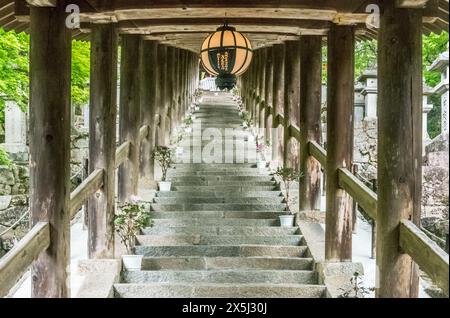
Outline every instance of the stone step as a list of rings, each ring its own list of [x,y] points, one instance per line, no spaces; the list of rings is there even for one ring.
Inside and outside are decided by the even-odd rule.
[[[320,298],[324,296],[325,290],[325,286],[300,284],[279,284],[277,285],[268,283],[254,284],[208,284],[204,283],[200,284],[193,284],[189,283],[185,284],[177,283],[155,283],[151,284],[114,284],[115,297],[120,298],[236,298],[237,296],[241,298]]]
[[[213,191],[205,192],[193,192],[171,191],[166,192],[157,192],[157,198],[193,198],[191,197],[200,198],[267,198],[274,198],[281,197],[282,194],[281,191],[229,191],[227,192],[223,191],[211,192]]]
[[[278,219],[278,216],[287,214],[285,213],[287,212],[279,211],[218,211],[167,211],[163,212],[151,212],[150,214],[152,218],[157,219],[169,219],[192,218],[199,218],[206,219],[211,218],[218,219],[216,218],[225,219],[235,219],[239,218],[244,219]]]
[[[312,271],[287,270],[283,271],[275,270],[200,270],[194,271],[182,270],[180,271],[166,270],[164,271],[137,271],[131,272],[127,271],[123,273],[121,283],[147,284],[150,283],[196,283],[238,284],[261,283],[284,284],[287,282],[297,284],[313,284],[317,283],[316,273]]]
[[[270,226],[234,226],[218,225],[214,226],[210,225],[205,225],[193,226],[189,225],[183,226],[163,226],[159,224],[158,225],[143,229],[143,235],[179,234],[190,234],[213,235],[243,235],[250,236],[248,235],[265,236],[272,236],[291,235],[300,234],[300,230],[296,227],[289,228]]]
[[[136,254],[146,256],[144,257],[155,256],[193,256],[216,257],[252,257],[256,256],[269,257],[303,257],[307,249],[307,246],[287,246],[251,245],[200,245],[178,246],[149,246],[137,245],[135,249]]]
[[[242,169],[235,171],[229,170],[225,170],[197,171],[193,169],[192,170],[186,169],[172,169],[168,171],[167,175],[168,177],[175,176],[200,176],[198,177],[207,176],[268,176],[267,173],[263,173],[258,169],[257,169],[255,164],[255,168]]]
[[[313,259],[309,258],[287,257],[144,257],[142,263],[142,270],[222,270],[231,269],[235,270],[240,269],[283,270],[312,270],[313,266]]]
[[[300,246],[303,240],[303,235],[266,236],[231,235],[211,235],[189,234],[162,234],[160,235],[137,235],[137,243],[143,246],[178,246],[187,245],[185,246],[196,245],[200,246],[207,245],[238,245],[242,244],[261,245]]]
[[[283,203],[284,197],[280,196],[264,197],[229,197],[223,198],[201,197],[197,197],[194,195],[190,197],[155,197],[153,201],[159,204],[179,204],[183,203],[210,204],[228,203],[239,204],[272,204]]]
[[[212,163],[208,164],[198,163],[193,163],[185,164],[181,163],[179,164],[175,164],[173,167],[176,169],[185,169],[187,168],[197,170],[203,170],[207,171],[214,170],[221,170],[226,169],[233,170],[241,168],[253,168],[254,164],[248,163],[239,163],[241,164],[233,163],[226,163],[216,164]]]
[[[209,180],[201,181],[203,180],[191,181],[172,181],[172,185],[176,187],[189,186],[189,185],[194,186],[229,186],[238,185],[247,187],[260,186],[271,186],[276,185],[275,180],[270,180],[273,178],[269,178],[269,180],[257,181],[233,180]]]
[[[197,204],[193,203],[175,204],[167,204],[151,203],[150,205],[151,211],[158,212],[175,211],[179,212],[184,211],[265,211],[276,212],[281,211],[281,212],[286,210],[286,204],[282,203],[276,204],[244,204],[222,203],[201,203]]]
[[[196,226],[203,225],[208,226],[212,225],[223,226],[247,226],[256,227],[263,226],[274,227],[278,227],[280,223],[278,218],[255,219],[247,218],[228,218],[200,217],[196,218],[187,216],[186,213],[182,213],[182,216],[178,218],[157,218],[153,219],[154,227],[159,226],[169,227],[172,226]]]
[[[177,182],[189,182],[194,184],[196,182],[229,182],[233,181],[238,182],[244,182],[248,183],[253,182],[261,182],[273,184],[274,180],[275,181],[273,176],[265,175],[248,176],[234,175],[226,175],[218,176],[220,175],[213,176],[215,175],[199,176],[180,176],[176,175],[178,176],[171,177],[170,181],[174,183]]]
[[[183,186],[179,185],[173,186],[173,191],[179,191],[184,192],[188,191],[205,192],[219,192],[242,191],[279,191],[280,189],[279,185],[273,184],[275,185],[257,186],[242,186],[238,183],[234,185],[218,185],[210,186],[200,185],[192,186],[194,185],[188,186]]]

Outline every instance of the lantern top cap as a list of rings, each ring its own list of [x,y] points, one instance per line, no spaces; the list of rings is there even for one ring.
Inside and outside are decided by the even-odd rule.
[[[234,27],[229,26],[228,23],[229,22],[224,22],[223,26],[221,26],[215,30],[218,31],[236,31],[236,28]]]

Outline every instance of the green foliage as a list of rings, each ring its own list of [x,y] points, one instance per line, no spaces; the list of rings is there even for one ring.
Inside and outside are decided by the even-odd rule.
[[[160,164],[162,171],[162,181],[166,181],[167,172],[174,162],[173,155],[173,150],[167,147],[163,146],[155,146],[157,147],[153,150],[152,157]]]
[[[191,116],[190,115],[188,116],[184,119],[184,124],[188,126],[192,125],[193,124],[193,120]]]
[[[366,40],[368,41],[357,41],[355,45],[355,77],[357,78],[362,75],[363,72],[368,69],[375,69],[377,64],[377,40],[370,40],[372,41]]]
[[[89,91],[90,69],[90,43],[86,42],[78,41],[72,41],[72,46],[72,104],[77,107],[83,106],[89,102]]]
[[[11,164],[11,160],[9,158],[7,153],[1,147],[0,150],[0,165],[7,166],[9,166]]]
[[[243,111],[240,116],[241,116],[241,117],[243,121],[247,126],[248,127],[250,127],[252,125],[252,121],[251,114],[247,111]]]
[[[24,33],[16,33],[12,31],[7,32],[0,28],[0,125],[4,123],[4,112],[5,100],[12,100],[16,102],[23,111],[27,111],[29,96],[29,35]],[[88,103],[89,99],[90,49],[90,43],[78,41],[72,41],[72,104],[77,107]]]
[[[126,248],[128,254],[132,254],[132,250],[135,245],[135,240],[137,235],[145,228],[153,225],[151,220],[150,215],[145,209],[144,205],[138,204],[138,200],[134,198],[131,203],[127,203],[120,206],[119,207],[114,218],[115,229],[120,238],[122,243]]]
[[[4,114],[5,100],[14,100],[24,112],[26,111],[28,103],[29,87],[29,58],[28,54],[29,46],[29,36],[24,33],[7,32],[0,28],[0,124],[4,124]]]
[[[285,188],[286,194],[286,201],[289,205],[289,199],[290,189],[292,182],[297,181],[302,177],[303,177],[303,173],[300,171],[296,169],[288,167],[280,167],[273,173],[277,176],[281,178]]]

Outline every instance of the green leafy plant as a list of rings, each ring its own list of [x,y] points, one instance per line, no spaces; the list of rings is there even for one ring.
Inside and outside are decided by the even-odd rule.
[[[174,157],[173,150],[167,147],[163,146],[156,146],[156,147],[153,151],[152,157],[160,164],[162,171],[162,181],[166,181],[167,172],[174,162],[173,155]]]
[[[248,127],[250,127],[252,123],[252,121],[251,114],[247,111],[243,111],[240,116],[243,121],[247,126]]]
[[[10,160],[8,155],[1,147],[0,149],[0,165],[9,166],[11,164],[11,160]]]
[[[348,289],[340,288],[339,291],[340,289],[343,293],[337,297],[340,298],[363,298],[368,295],[375,290],[373,289],[375,288],[367,288],[363,286],[362,279],[359,274],[358,272],[355,272],[350,280],[351,287]]]
[[[275,175],[281,178],[286,191],[286,201],[289,208],[289,203],[290,189],[292,182],[297,181],[303,176],[302,172],[296,169],[287,167],[280,167],[275,171],[274,175]],[[290,213],[290,208],[289,211]]]
[[[184,124],[188,126],[192,125],[193,124],[193,120],[191,116],[187,116],[184,120]]]
[[[133,254],[133,249],[136,243],[136,236],[140,234],[143,229],[153,225],[150,215],[146,210],[144,205],[139,204],[139,198],[134,197],[129,200],[131,201],[119,206],[114,219],[115,229],[117,233],[121,240],[121,243],[124,244],[128,254]]]

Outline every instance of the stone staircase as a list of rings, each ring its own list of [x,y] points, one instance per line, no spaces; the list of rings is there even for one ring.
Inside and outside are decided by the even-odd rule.
[[[168,179],[172,182],[172,192],[158,192],[150,205],[154,226],[145,230],[139,238],[135,253],[144,255],[141,271],[122,273],[121,283],[114,285],[116,297],[167,297],[186,298],[193,297],[223,298],[321,297],[325,296],[325,287],[317,284],[316,274],[313,270],[314,263],[298,227],[284,228],[279,227],[278,216],[285,213],[286,206],[278,185],[268,171],[260,171],[254,163],[184,163],[189,157],[183,155],[169,173]],[[195,115],[195,121],[202,120],[202,130],[213,127],[222,131],[226,127],[238,128],[241,122],[236,105],[229,94],[219,93],[219,96],[207,95]],[[195,134],[189,137],[195,151],[197,144],[205,147],[210,141],[202,141]],[[224,151],[221,158],[230,160],[236,158],[234,153]],[[240,129],[237,137],[247,140],[249,133]],[[254,146],[254,142],[247,142],[250,148]]]

